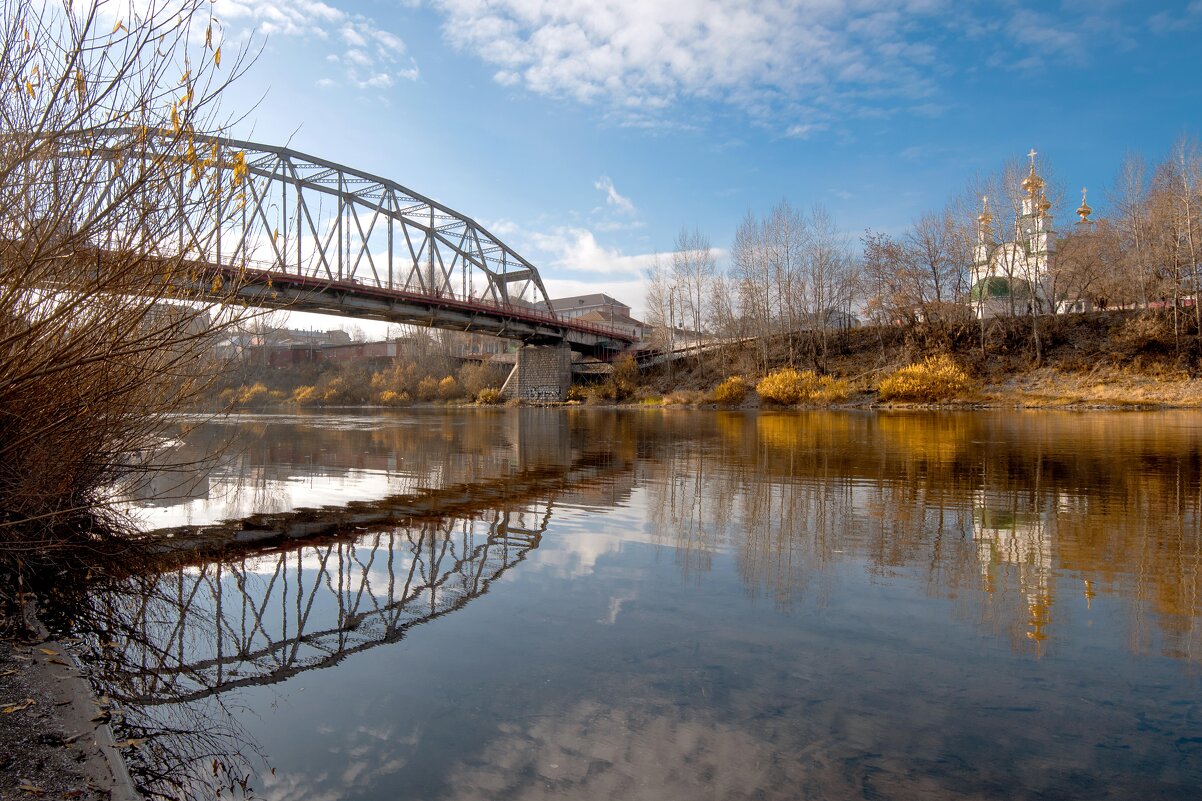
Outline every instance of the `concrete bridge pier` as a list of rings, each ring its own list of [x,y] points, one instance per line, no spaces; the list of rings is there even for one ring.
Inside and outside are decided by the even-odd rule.
[[[569,345],[564,343],[553,345],[524,345],[518,350],[516,363],[502,390],[504,396],[530,402],[561,402],[566,400],[571,381],[572,352]]]

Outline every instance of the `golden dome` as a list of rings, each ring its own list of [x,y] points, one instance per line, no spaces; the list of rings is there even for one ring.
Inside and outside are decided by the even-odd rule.
[[[982,198],[983,202],[983,208],[982,212],[977,219],[982,227],[986,227],[992,222],[992,216],[989,211],[988,206],[988,197],[986,196]]]
[[[1030,172],[1020,185],[1029,195],[1034,196],[1044,185],[1044,181],[1036,174],[1033,165]]]
[[[1086,189],[1083,188],[1082,193],[1082,199],[1081,206],[1075,211],[1080,217],[1082,222],[1089,222],[1089,216],[1092,212],[1092,208],[1086,203]]]
[[[1035,163],[1036,151],[1033,149],[1027,154],[1030,160],[1030,169],[1029,174],[1024,180],[1021,185],[1024,190],[1033,198],[1039,190],[1043,188],[1044,184],[1043,180],[1036,174]]]

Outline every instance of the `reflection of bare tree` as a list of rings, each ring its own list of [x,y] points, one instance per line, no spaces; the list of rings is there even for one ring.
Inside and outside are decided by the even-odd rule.
[[[685,571],[710,569],[714,553],[732,549],[749,592],[766,594],[786,608],[808,587],[826,580],[831,559],[863,559],[870,573],[904,573],[923,577],[931,593],[955,599],[958,613],[1011,637],[1016,647],[1042,652],[1054,638],[1058,592],[1076,582],[1088,600],[1110,591],[1131,599],[1132,647],[1197,660],[1202,614],[1202,500],[1200,496],[1202,435],[1186,414],[1124,415],[857,414],[816,412],[791,414],[668,415],[639,433],[658,446],[649,485],[651,522],[657,538],[678,548]]]

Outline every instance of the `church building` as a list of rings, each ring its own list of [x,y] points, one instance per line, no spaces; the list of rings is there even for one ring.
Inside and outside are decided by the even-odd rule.
[[[1086,310],[1076,298],[1066,306],[1064,298],[1058,298],[1049,268],[1054,261],[1057,236],[1044,181],[1036,171],[1036,150],[1028,154],[1031,163],[1029,173],[1021,184],[1021,199],[1016,211],[1012,237],[1007,241],[997,242],[987,196],[983,198],[983,209],[977,220],[977,239],[971,271],[969,300],[975,314],[980,319],[1008,315],[1022,315]],[[1092,210],[1085,202],[1083,194],[1082,205],[1077,211],[1082,224],[1090,224],[1088,218]]]

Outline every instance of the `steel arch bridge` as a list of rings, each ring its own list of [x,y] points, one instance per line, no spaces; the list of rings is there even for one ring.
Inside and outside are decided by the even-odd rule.
[[[537,344],[566,343],[576,350],[601,355],[630,347],[632,334],[555,316],[539,269],[473,219],[394,181],[289,148],[215,136],[140,129],[113,127],[62,140],[56,156],[69,168],[72,158],[111,164],[110,170],[94,169],[98,205],[120,192],[131,162],[171,165],[171,203],[178,203],[177,230],[146,246],[163,258],[184,258],[198,265],[208,281],[218,276],[212,295],[219,300],[234,296],[247,304],[481,333]],[[191,170],[182,152],[190,154],[193,166],[202,154],[204,170]],[[217,203],[196,202],[208,196]],[[156,202],[169,193],[156,193]]]

